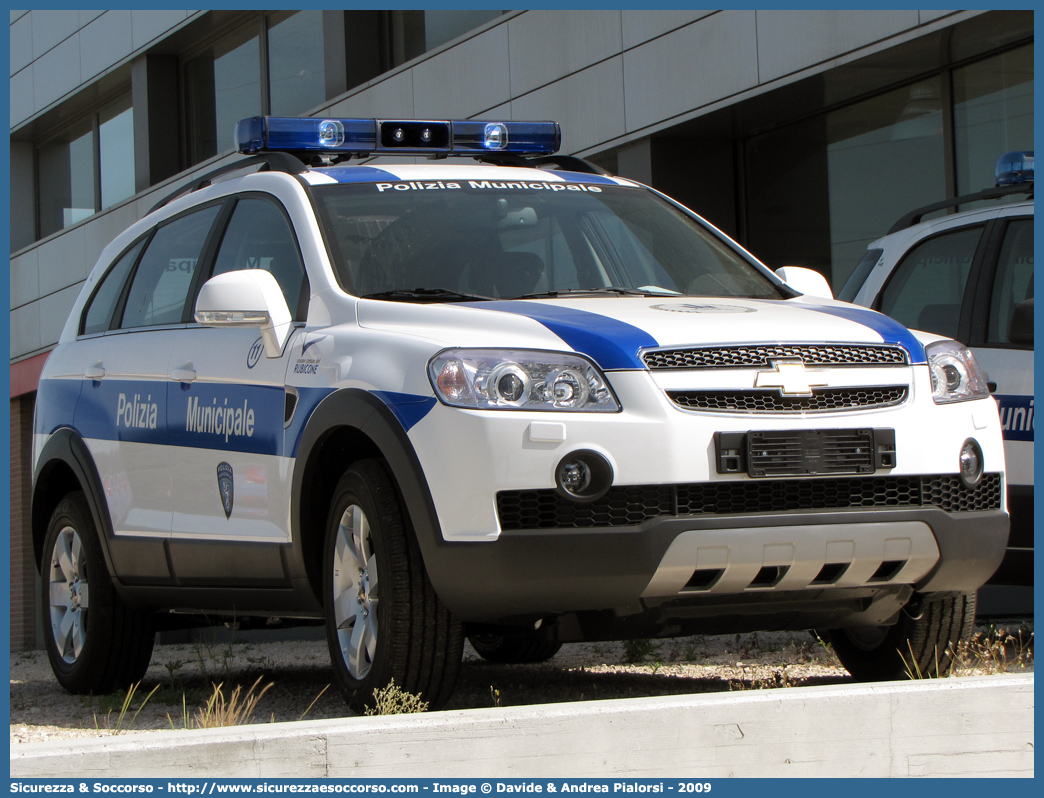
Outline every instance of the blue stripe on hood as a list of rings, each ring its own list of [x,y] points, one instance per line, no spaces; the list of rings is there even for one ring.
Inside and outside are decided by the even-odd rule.
[[[885,343],[896,344],[904,348],[909,354],[911,364],[923,364],[927,362],[924,347],[910,331],[902,325],[889,317],[870,309],[849,305],[828,306],[803,304],[800,306],[860,324],[871,329],[880,335]]]
[[[640,349],[659,346],[657,342],[648,332],[622,321],[604,315],[569,307],[541,303],[513,300],[469,303],[467,307],[476,307],[524,316],[541,323],[575,350],[592,358],[604,370],[639,369],[646,368],[638,356]]]

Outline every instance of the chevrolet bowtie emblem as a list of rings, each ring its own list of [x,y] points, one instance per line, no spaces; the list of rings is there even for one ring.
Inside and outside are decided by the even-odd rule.
[[[769,371],[758,371],[754,387],[763,388],[777,388],[782,396],[796,396],[809,397],[813,395],[813,387],[825,387],[828,382],[820,377],[821,372],[813,370],[807,370],[801,360],[772,360],[773,370]]]

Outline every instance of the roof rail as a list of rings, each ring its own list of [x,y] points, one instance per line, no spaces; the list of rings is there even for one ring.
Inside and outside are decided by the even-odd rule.
[[[933,212],[953,207],[973,201],[995,199],[1012,194],[1027,194],[1029,199],[1033,199],[1033,182],[987,188],[977,192],[944,200],[927,205],[910,212],[899,219],[888,231],[889,235],[919,223],[924,216]]]
[[[181,186],[150,209],[150,214],[163,207],[178,197],[194,192],[211,184],[214,179],[220,176],[254,166],[261,167],[256,171],[272,171],[290,174],[301,174],[309,168],[302,160],[285,152],[273,151],[245,158],[225,165]]]
[[[549,166],[558,166],[561,170],[574,172],[610,176],[611,172],[585,159],[574,156],[557,154],[530,159],[533,165],[544,167]]]
[[[509,153],[490,153],[474,153],[470,156],[480,162],[503,166],[512,166],[532,168],[556,167],[563,171],[610,176],[610,172],[591,162],[578,157],[558,154],[534,157],[527,157]]]

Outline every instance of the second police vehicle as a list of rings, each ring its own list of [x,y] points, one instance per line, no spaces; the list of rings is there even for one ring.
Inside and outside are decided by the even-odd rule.
[[[980,614],[1032,613],[1034,530],[1033,497],[1034,381],[1034,159],[1032,151],[1003,154],[995,166],[996,186],[918,208],[899,219],[885,236],[869,244],[865,255],[838,295],[841,299],[872,307],[911,327],[954,338],[968,345],[982,368],[999,407],[1006,454],[1007,498],[1012,525],[1005,560],[980,594]],[[937,212],[970,207],[957,213],[936,217]],[[983,200],[995,203],[982,208]]]
[[[194,623],[278,618],[325,623],[334,670],[348,702],[360,708],[389,680],[440,707],[451,693],[466,636],[484,658],[504,662],[541,661],[567,642],[780,629],[820,629],[857,679],[901,678],[909,666],[927,673],[949,668],[949,647],[971,631],[977,590],[1002,560],[1008,535],[1003,448],[997,406],[969,349],[941,335],[913,332],[879,313],[818,296],[826,283],[815,273],[789,268],[782,279],[721,233],[666,196],[557,152],[561,135],[556,123],[264,118],[239,122],[235,139],[246,158],[185,187],[108,245],[85,285],[40,381],[35,420],[32,529],[47,616],[49,657],[58,680],[72,692],[97,693],[137,681],[147,668],[156,630]],[[350,164],[351,156],[434,155],[433,163]]]

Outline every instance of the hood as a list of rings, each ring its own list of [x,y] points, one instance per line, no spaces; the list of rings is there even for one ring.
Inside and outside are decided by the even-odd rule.
[[[779,343],[887,343],[901,345],[909,354],[911,363],[925,363],[924,347],[911,332],[887,316],[854,305],[809,297],[772,301],[735,298],[621,297],[521,300],[404,306],[400,303],[378,302],[359,303],[359,321],[362,326],[421,333],[448,346],[475,346],[523,348],[566,348],[588,355],[604,370],[645,368],[639,356],[643,349]]]

